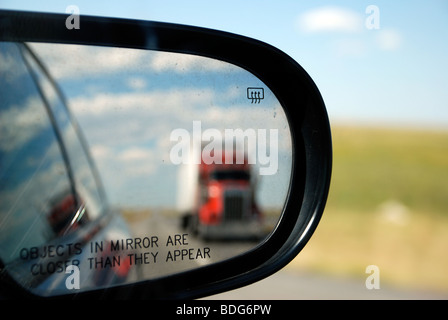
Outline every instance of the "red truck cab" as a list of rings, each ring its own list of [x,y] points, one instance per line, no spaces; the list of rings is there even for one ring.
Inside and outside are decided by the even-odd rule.
[[[234,152],[233,161],[226,160],[223,153],[222,163],[212,163],[203,157],[198,169],[198,174],[196,188],[194,205],[184,225],[186,227],[190,227],[193,232],[204,238],[211,239],[236,238],[254,238],[259,239],[263,233],[263,218],[255,199],[256,182],[251,173],[251,165],[248,163],[246,155],[243,161],[238,161]]]

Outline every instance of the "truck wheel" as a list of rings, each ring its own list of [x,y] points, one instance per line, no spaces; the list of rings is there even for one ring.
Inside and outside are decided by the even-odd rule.
[[[199,221],[198,220],[198,216],[195,214],[191,215],[190,214],[189,226],[189,230],[195,237],[198,236],[199,233],[198,228]]]
[[[188,226],[191,224],[192,216],[192,215],[187,213],[182,215],[180,221],[180,226],[182,230],[185,230],[190,227]]]

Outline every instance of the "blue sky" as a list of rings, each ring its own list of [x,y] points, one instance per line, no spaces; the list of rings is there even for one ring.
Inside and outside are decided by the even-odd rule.
[[[317,84],[325,100],[332,123],[419,126],[448,129],[448,3],[444,1],[340,1],[336,2],[324,1],[194,1],[85,1],[77,0],[68,2],[56,1],[33,1],[3,0],[1,8],[65,13],[66,6],[75,4],[82,14],[111,16],[178,23],[213,28],[240,34],[258,39],[274,45],[291,56],[305,68]],[[372,12],[365,12],[368,5],[375,5],[379,11],[378,30],[365,28],[365,20],[371,17]]]

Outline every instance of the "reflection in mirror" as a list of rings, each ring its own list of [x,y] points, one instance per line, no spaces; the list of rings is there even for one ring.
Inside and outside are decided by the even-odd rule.
[[[6,270],[17,280],[37,294],[57,294],[112,285],[124,282],[153,279],[225,260],[248,251],[262,242],[274,228],[280,216],[289,186],[292,161],[291,139],[287,119],[279,102],[266,85],[246,70],[218,60],[183,54],[130,49],[52,44],[29,44],[37,59],[21,44],[1,43],[0,59],[5,62],[0,80],[0,162],[0,259]],[[45,66],[64,94],[73,119],[65,109],[63,100],[39,64]]]

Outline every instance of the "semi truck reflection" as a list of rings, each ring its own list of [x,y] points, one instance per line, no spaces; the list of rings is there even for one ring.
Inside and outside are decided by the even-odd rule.
[[[184,166],[178,182],[182,187],[179,191],[182,195],[184,200],[181,206],[182,213],[181,224],[182,228],[206,240],[258,240],[266,235],[263,225],[263,216],[255,199],[256,189],[256,181],[252,173],[252,165],[248,163],[247,154],[242,150],[235,148],[232,153],[233,161],[228,164],[229,154],[225,163],[226,154],[222,152],[222,163],[217,163],[203,154],[199,164],[190,163]],[[191,180],[190,184],[185,182]]]

